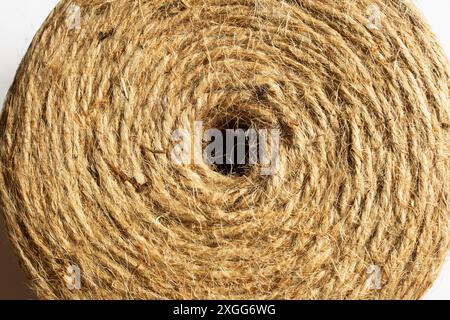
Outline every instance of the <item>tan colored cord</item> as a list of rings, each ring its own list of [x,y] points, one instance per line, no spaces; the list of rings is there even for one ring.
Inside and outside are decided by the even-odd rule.
[[[62,0],[40,29],[22,63],[6,100],[0,123],[0,209],[6,220],[12,241],[39,297],[47,299],[200,299],[419,299],[435,279],[449,248],[449,78],[449,63],[427,24],[408,0],[299,0],[295,1],[255,0]],[[249,126],[281,129],[280,170],[273,176],[261,176],[257,166],[248,166],[241,174],[225,173],[210,165],[177,165],[170,160],[171,133],[178,128],[192,129],[193,121],[203,121],[206,127]],[[81,287],[67,286],[68,269],[79,271]],[[74,17],[67,12],[79,8],[79,25],[69,23]]]

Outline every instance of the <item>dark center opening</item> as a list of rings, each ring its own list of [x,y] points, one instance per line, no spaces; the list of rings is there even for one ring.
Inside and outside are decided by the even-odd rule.
[[[249,125],[241,121],[233,120],[218,126],[218,128],[221,132],[223,141],[222,146],[213,156],[218,161],[212,166],[215,171],[228,176],[237,176],[239,177],[248,175],[252,167],[255,163],[257,159],[258,143],[258,139],[257,134],[255,137],[256,130],[253,130],[253,136]]]

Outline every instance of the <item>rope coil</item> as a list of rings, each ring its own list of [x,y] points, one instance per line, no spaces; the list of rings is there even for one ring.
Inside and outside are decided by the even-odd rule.
[[[114,0],[62,0],[40,29],[22,63],[8,95],[0,121],[0,210],[5,218],[12,241],[40,299],[416,299],[421,297],[437,276],[449,248],[449,87],[450,71],[448,61],[427,24],[408,0],[299,0],[295,1],[261,0]],[[276,128],[280,129],[279,169],[275,175],[262,176],[257,165],[247,167],[238,174],[206,164],[177,165],[170,160],[171,133],[180,127],[191,131],[195,121],[203,121],[205,128]],[[69,269],[80,277],[80,285],[66,285]]]

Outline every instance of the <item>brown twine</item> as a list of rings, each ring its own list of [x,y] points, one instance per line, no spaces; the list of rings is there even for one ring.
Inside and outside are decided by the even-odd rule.
[[[406,0],[300,0],[294,1],[256,0],[114,0],[62,0],[41,28],[23,61],[8,95],[0,125],[0,205],[13,243],[40,298],[242,298],[295,299],[323,298],[352,299],[419,298],[435,279],[449,247],[449,65],[433,34],[416,9]],[[241,122],[250,127],[281,128],[280,171],[272,176],[261,176],[256,166],[248,166],[242,175],[221,172],[209,165],[176,165],[169,158],[171,132],[178,128],[190,128],[196,119],[221,129]],[[81,28],[67,28],[67,10],[72,3],[81,8]],[[66,287],[67,267],[80,267],[81,289]],[[368,9],[373,4],[381,10],[381,29],[369,25]]]

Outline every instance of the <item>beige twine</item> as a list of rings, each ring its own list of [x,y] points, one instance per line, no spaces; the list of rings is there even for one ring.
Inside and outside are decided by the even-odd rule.
[[[434,36],[416,9],[407,0],[299,0],[295,1],[255,0],[62,0],[39,31],[21,65],[8,96],[0,124],[0,206],[14,244],[39,298],[96,298],[100,299],[145,298],[361,299],[420,298],[435,279],[449,247],[449,64]],[[203,120],[208,127],[245,125],[281,129],[280,170],[274,176],[260,176],[258,166],[247,167],[243,175],[226,174],[207,164],[178,166],[170,160],[171,132],[178,128],[191,128],[194,120]],[[81,289],[66,286],[68,266],[79,266],[81,273]],[[71,4],[80,6],[81,27],[68,27],[67,12]],[[379,9],[381,26],[370,25],[374,6]]]

